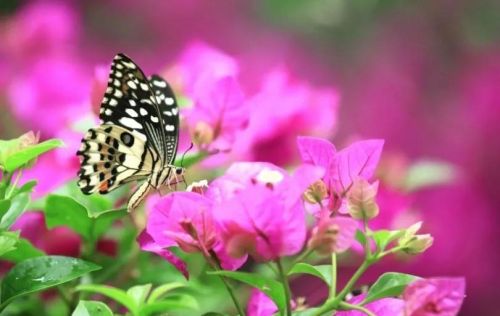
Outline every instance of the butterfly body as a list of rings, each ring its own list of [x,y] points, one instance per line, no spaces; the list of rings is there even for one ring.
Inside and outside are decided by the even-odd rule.
[[[184,170],[173,165],[177,149],[178,140],[179,114],[174,95],[168,84],[161,77],[154,75],[147,79],[141,69],[129,58],[122,54],[117,54],[113,61],[106,91],[101,105],[100,116],[102,124],[89,130],[82,140],[82,144],[77,154],[81,159],[78,185],[84,194],[98,193],[105,194],[125,183],[146,180],[132,195],[128,204],[129,211],[134,209],[152,189],[156,190],[177,182],[182,176]]]

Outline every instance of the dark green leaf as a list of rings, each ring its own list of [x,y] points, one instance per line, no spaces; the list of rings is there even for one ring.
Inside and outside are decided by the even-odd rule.
[[[44,256],[45,254],[44,252],[38,249],[32,245],[30,241],[26,240],[27,239],[20,238],[15,246],[16,249],[7,253],[2,256],[2,259],[16,263],[20,262],[27,259],[37,257]]]
[[[151,290],[152,285],[150,284],[146,284],[144,285],[140,285],[134,286],[128,289],[126,293],[130,297],[134,300],[137,306],[141,306],[145,301]]]
[[[288,273],[289,275],[296,274],[307,274],[315,276],[319,278],[325,282],[329,287],[331,284],[332,275],[331,272],[331,265],[319,265],[315,266],[305,263],[296,263]]]
[[[34,187],[36,186],[37,182],[36,180],[32,180],[25,183],[25,184],[20,187],[16,189],[14,194],[25,193],[30,193],[32,192]]]
[[[373,233],[373,239],[379,251],[384,251],[388,244],[393,241],[397,239],[403,235],[405,231],[401,230],[392,231],[386,230],[379,230],[374,232]]]
[[[10,199],[2,199],[4,200],[0,200],[0,217],[1,219],[8,210],[9,210],[11,203]]]
[[[18,241],[19,237],[19,232],[15,232],[3,231],[5,232],[0,232],[0,257],[1,257],[5,254],[10,252],[16,249],[16,245]]]
[[[23,295],[43,290],[72,280],[92,271],[100,269],[100,267],[92,263],[84,261],[80,259],[60,256],[45,256],[25,260],[19,263],[10,270],[4,278],[1,287],[1,298],[2,306],[6,305],[13,299]]]
[[[138,307],[133,298],[129,296],[126,292],[120,289],[105,285],[91,284],[86,285],[81,285],[76,288],[76,291],[92,292],[106,296],[114,300],[119,303],[125,307],[135,316],[138,312]]]
[[[186,286],[184,283],[178,282],[172,282],[174,283],[170,283],[162,285],[154,289],[151,293],[148,299],[148,303],[154,302],[164,295],[173,290],[179,288]]]
[[[29,146],[19,150],[13,152],[5,158],[4,168],[8,172],[12,172],[17,169],[28,163],[32,160],[44,153],[55,148],[60,147],[64,145],[62,141],[57,139],[51,139],[35,145]]]
[[[112,210],[96,213],[89,212],[86,207],[70,197],[58,195],[49,195],[46,201],[45,214],[47,226],[51,228],[59,226],[67,226],[89,241],[96,241],[112,224],[115,220],[122,217],[127,214],[126,210]]]
[[[230,271],[215,271],[209,273],[211,274],[223,276],[245,283],[256,288],[260,290],[268,296],[276,304],[280,311],[284,311],[286,307],[286,302],[284,293],[284,289],[282,284],[272,279],[264,277],[260,275],[251,273]]]
[[[0,224],[0,230],[5,230],[9,229],[16,220],[25,210],[29,203],[30,199],[28,193],[21,193],[12,198],[10,207],[1,219]]]
[[[198,310],[199,306],[196,300],[190,295],[182,294],[177,294],[163,300],[147,304],[140,309],[139,315],[144,316],[167,311],[175,309],[179,309],[183,310],[187,309],[194,310]]]
[[[367,295],[362,304],[364,304],[383,298],[388,297],[392,297],[400,295],[408,284],[417,279],[417,277],[412,275],[392,272],[388,272],[381,275],[368,291]]]
[[[81,300],[75,310],[73,311],[72,316],[113,316],[113,313],[109,307],[105,304],[101,302],[97,301],[87,301]]]

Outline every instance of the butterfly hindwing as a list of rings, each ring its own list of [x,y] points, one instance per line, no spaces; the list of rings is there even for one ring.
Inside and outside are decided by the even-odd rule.
[[[151,170],[151,156],[147,151],[145,147],[145,139],[143,135],[135,131],[126,129],[120,126],[111,124],[104,124],[89,130],[82,141],[81,147],[77,154],[81,157],[81,168],[79,172],[80,179],[78,184],[84,194],[90,194],[94,192],[98,192],[104,194],[113,190],[122,184],[135,180],[145,179],[150,173],[146,170]]]

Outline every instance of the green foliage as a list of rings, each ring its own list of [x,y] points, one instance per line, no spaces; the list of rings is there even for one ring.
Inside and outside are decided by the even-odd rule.
[[[17,263],[30,258],[39,257],[45,255],[44,252],[38,249],[31,244],[31,242],[26,239],[22,238],[18,238],[14,249],[0,256],[1,259],[16,263]]]
[[[215,271],[209,273],[211,274],[226,277],[242,282],[258,289],[267,295],[278,307],[280,311],[284,311],[286,309],[286,305],[284,289],[283,285],[277,281],[257,274],[252,273],[229,271]]]
[[[9,229],[18,217],[24,212],[28,205],[30,200],[29,193],[23,192],[13,197],[10,202],[10,206],[2,217],[0,221],[0,230],[5,230]]]
[[[111,210],[99,212],[90,210],[74,199],[70,197],[58,195],[49,195],[46,201],[45,212],[46,224],[50,228],[61,226],[66,226],[70,228],[81,236],[87,241],[94,243],[112,224],[116,220],[126,215],[126,210]]]
[[[379,230],[372,233],[372,237],[377,247],[377,250],[380,252],[384,251],[389,244],[390,243],[401,237],[404,233],[404,231],[400,230],[391,231],[387,230]]]
[[[77,291],[90,292],[100,294],[113,300],[127,308],[131,315],[138,316],[145,316],[161,312],[169,311],[175,309],[186,309],[197,310],[199,307],[197,302],[191,295],[183,294],[174,294],[164,298],[160,298],[166,295],[173,290],[184,286],[183,284],[177,283],[163,285],[153,290],[151,284],[140,285],[131,287],[126,291],[116,288],[110,286],[94,284],[82,285],[76,288]]]
[[[315,266],[305,263],[297,263],[292,267],[288,273],[288,275],[299,274],[306,274],[314,276],[320,279],[324,282],[329,286],[331,285],[332,275],[332,265],[319,265]]]
[[[394,297],[400,295],[408,284],[417,279],[417,277],[412,275],[392,272],[388,272],[380,276],[377,280],[370,288],[365,299],[362,304],[366,304],[373,301],[383,298],[388,297]]]
[[[1,289],[1,305],[0,310],[6,307],[7,304],[14,299],[27,294],[39,291],[62,284],[82,276],[87,273],[100,269],[100,267],[92,263],[84,261],[80,259],[60,256],[44,256],[25,260],[19,263],[7,273],[2,282]]]
[[[97,301],[87,301],[81,300],[78,305],[76,309],[73,311],[72,316],[113,316],[113,313],[109,307],[105,304],[101,302]]]
[[[61,140],[55,139],[48,140],[38,144],[23,146],[21,143],[21,138],[6,141],[0,140],[0,168],[10,173],[28,164],[28,163],[42,154],[56,148],[64,145]]]
[[[10,252],[16,249],[16,245],[19,239],[19,233],[17,232],[0,232],[0,257],[1,257],[5,254]]]

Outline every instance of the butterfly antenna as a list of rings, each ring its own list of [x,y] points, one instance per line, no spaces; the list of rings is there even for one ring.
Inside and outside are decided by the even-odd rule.
[[[182,169],[183,167],[183,161],[186,154],[192,149],[194,145],[192,141],[191,144],[186,150],[183,154],[181,160],[181,164],[180,162]]]

